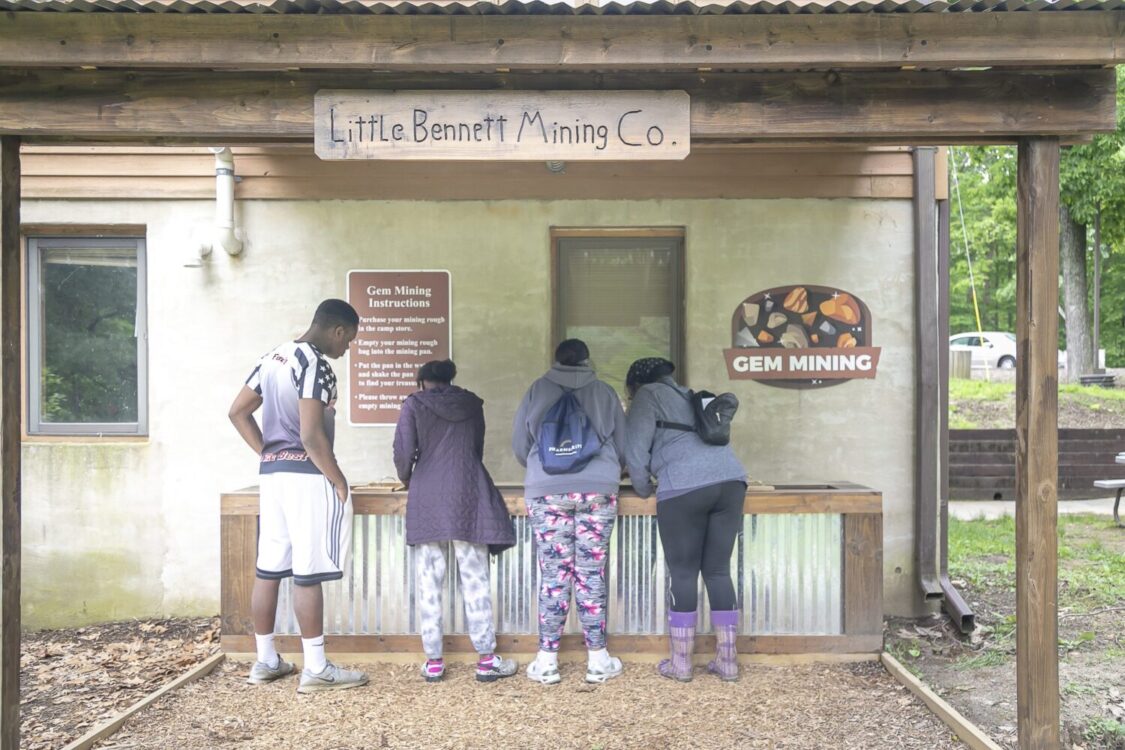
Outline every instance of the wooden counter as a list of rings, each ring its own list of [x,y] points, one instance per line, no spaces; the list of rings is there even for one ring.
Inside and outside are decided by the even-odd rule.
[[[839,517],[839,596],[839,633],[740,634],[739,651],[750,653],[872,653],[882,649],[882,496],[878,491],[848,482],[833,482],[820,485],[778,485],[768,489],[751,488],[745,498],[744,513],[748,516],[784,516],[796,514],[826,514]],[[258,491],[255,486],[221,495],[222,639],[224,651],[241,653],[254,651],[249,598],[254,580],[257,531]],[[346,632],[334,634],[329,623],[330,647],[337,652],[362,652],[419,651],[419,637],[411,632]],[[365,516],[404,516],[408,493],[386,485],[363,485],[352,488],[357,527]],[[666,648],[665,636],[653,633],[611,632],[609,636],[611,650],[656,653]],[[655,516],[656,500],[639,498],[627,487],[619,494],[619,520]],[[533,632],[497,632],[499,651],[534,652],[537,640]],[[500,487],[511,513],[520,523],[527,514],[521,487]],[[446,637],[448,652],[471,652],[466,635],[452,634]],[[564,635],[563,650],[582,649],[581,635]],[[295,635],[278,635],[281,649],[300,649]],[[409,593],[398,592],[398,598],[388,601],[385,606],[408,606]],[[711,636],[697,638],[697,651],[714,648]],[[405,566],[404,556],[391,564]],[[375,565],[356,561],[354,566]]]

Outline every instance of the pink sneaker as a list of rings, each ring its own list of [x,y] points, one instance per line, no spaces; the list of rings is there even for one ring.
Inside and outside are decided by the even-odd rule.
[[[421,676],[428,682],[437,682],[441,680],[445,671],[445,666],[442,659],[431,660],[423,663],[421,667]]]

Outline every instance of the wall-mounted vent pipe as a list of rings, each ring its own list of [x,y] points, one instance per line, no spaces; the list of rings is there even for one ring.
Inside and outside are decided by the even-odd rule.
[[[213,239],[211,243],[203,245],[200,249],[200,257],[208,257],[215,247],[220,247],[231,256],[239,255],[244,248],[242,231],[236,228],[234,220],[234,191],[235,179],[233,153],[229,147],[213,147],[209,150],[215,155],[216,195],[215,221]]]

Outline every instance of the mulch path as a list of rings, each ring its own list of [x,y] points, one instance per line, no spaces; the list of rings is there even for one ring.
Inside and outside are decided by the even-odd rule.
[[[652,664],[627,664],[625,675],[601,687],[583,683],[584,664],[562,664],[564,682],[556,687],[533,684],[522,675],[490,684],[476,683],[469,664],[451,663],[442,684],[424,684],[413,665],[366,664],[373,681],[367,687],[340,692],[298,696],[295,677],[257,688],[244,684],[247,665],[225,662],[215,673],[176,691],[142,713],[101,746],[101,750],[139,750],[143,748],[211,749],[215,748],[333,750],[368,748],[505,748],[565,750],[769,748],[791,750],[843,748],[944,750],[963,747],[943,724],[875,662],[836,665],[750,666],[739,683],[724,683],[698,670],[692,684],[672,683],[656,675]]]
[[[86,732],[93,726],[115,715],[218,650],[218,618],[128,621],[73,629],[24,633],[21,646],[21,747],[25,750],[51,750],[62,747]]]

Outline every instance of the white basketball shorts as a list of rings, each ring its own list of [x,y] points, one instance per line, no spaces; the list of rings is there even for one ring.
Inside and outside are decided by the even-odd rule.
[[[351,497],[344,503],[340,502],[332,485],[323,475],[287,472],[260,475],[260,502],[256,574],[259,579],[275,580],[292,576],[296,585],[310,585],[342,578],[350,558],[353,517],[353,507]]]

